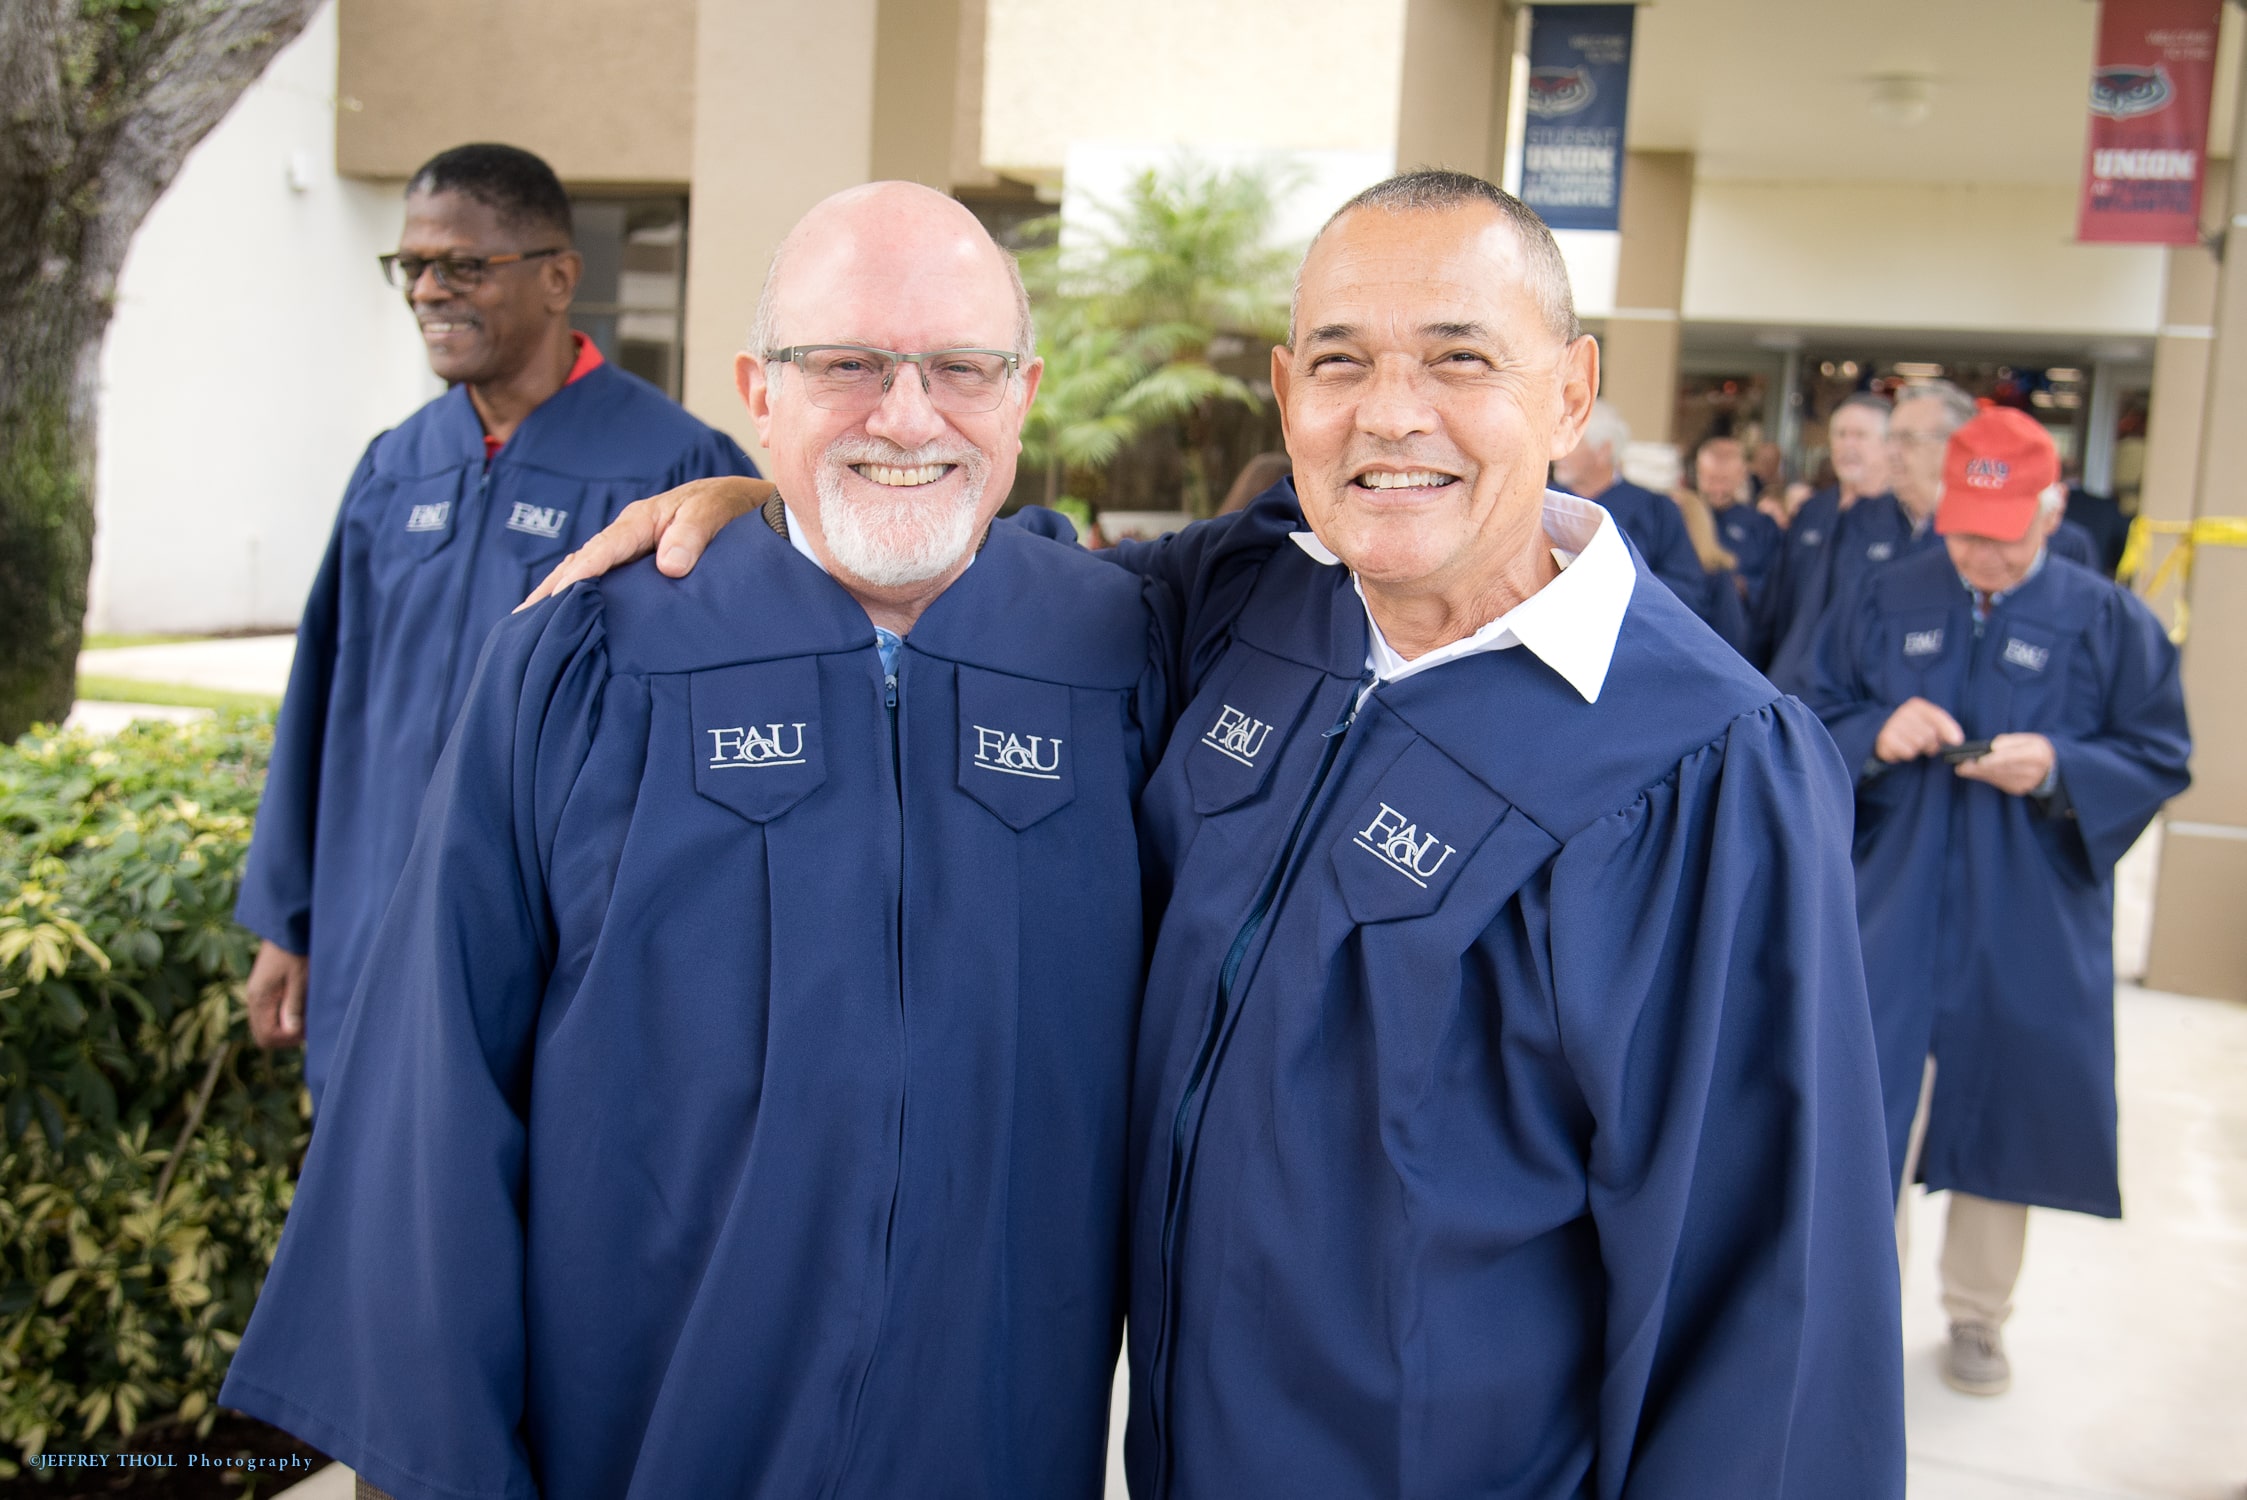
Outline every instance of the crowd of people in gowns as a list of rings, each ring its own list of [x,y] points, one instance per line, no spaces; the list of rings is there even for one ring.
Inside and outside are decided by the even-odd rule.
[[[1607,506],[1654,571],[1775,684],[1812,705],[1858,775],[1854,860],[1868,984],[1881,1051],[1902,1260],[1915,1184],[1951,1192],[1940,1272],[1949,1336],[1942,1372],[1952,1386],[1977,1396],[2003,1393],[2012,1378],[2002,1332],[2023,1261],[2029,1205],[2120,1216],[2112,1023],[2113,867],[2166,800],[2185,788],[2190,745],[2175,650],[2153,615],[2112,577],[2122,545],[2110,505],[2084,504],[2099,533],[2067,516],[2071,498],[2053,438],[2025,411],[1995,407],[1940,379],[1846,396],[1827,420],[1831,484],[1789,497],[1750,474],[1746,444],[1727,435],[1704,438],[1672,506],[1618,474],[1629,432],[1602,401],[1579,449],[1555,464],[1555,483]],[[1694,536],[1700,569],[1683,566],[1676,521]]]

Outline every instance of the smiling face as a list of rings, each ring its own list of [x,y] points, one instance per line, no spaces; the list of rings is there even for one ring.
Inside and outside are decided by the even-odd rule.
[[[1828,435],[1830,456],[1837,479],[1856,495],[1878,494],[1887,488],[1887,456],[1885,442],[1888,422],[1881,414],[1863,405],[1842,407],[1829,420]]]
[[[1274,350],[1272,376],[1304,514],[1321,541],[1368,583],[1471,596],[1541,553],[1541,502],[1547,466],[1577,447],[1596,387],[1598,356],[1590,338],[1566,341],[1547,323],[1516,233],[1492,206],[1477,203],[1434,210],[1357,209],[1332,224],[1312,247],[1303,266],[1293,346]]]
[[[824,409],[812,401],[801,368],[744,355],[737,360],[737,382],[773,463],[772,476],[827,564],[844,577],[881,588],[906,587],[942,577],[960,565],[1013,486],[1021,425],[1041,372],[1034,358],[1010,379],[996,409],[980,413],[940,412],[930,401],[917,367],[901,365],[879,406],[863,412]],[[911,353],[954,348],[1014,349],[1018,338],[1018,303],[1003,254],[971,215],[949,198],[910,184],[882,183],[836,195],[809,213],[787,240],[773,291],[772,345],[854,344]]]
[[[575,252],[488,268],[482,284],[462,293],[441,287],[434,272],[426,269],[407,292],[434,373],[451,384],[490,385],[516,376],[538,356],[556,322],[565,322],[580,270]],[[455,191],[410,193],[398,249],[419,258],[482,257],[565,246],[567,239],[559,230],[509,225],[495,208]]]

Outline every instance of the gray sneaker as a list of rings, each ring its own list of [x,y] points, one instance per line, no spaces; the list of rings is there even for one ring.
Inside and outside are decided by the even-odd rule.
[[[1961,1322],[1950,1325],[1948,1346],[1942,1369],[1944,1381],[1959,1392],[1981,1396],[1994,1396],[2004,1393],[2010,1386],[2010,1364],[2004,1349],[2001,1332],[1996,1326],[1978,1322]]]

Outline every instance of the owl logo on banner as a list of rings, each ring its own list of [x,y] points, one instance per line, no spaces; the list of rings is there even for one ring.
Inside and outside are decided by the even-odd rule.
[[[2174,97],[2174,86],[2165,66],[2157,63],[2149,66],[2110,65],[2096,69],[2092,79],[2089,107],[2094,115],[2117,120],[2131,119],[2156,113],[2168,107]]]
[[[1559,118],[1579,112],[1592,104],[1597,90],[1589,71],[1583,66],[1565,67],[1546,66],[1531,69],[1525,106],[1528,113],[1541,119]]]

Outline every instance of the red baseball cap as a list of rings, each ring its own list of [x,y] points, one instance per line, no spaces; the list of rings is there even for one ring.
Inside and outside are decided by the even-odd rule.
[[[2015,542],[2027,536],[2037,516],[2041,494],[2059,480],[2059,462],[2054,442],[2042,425],[2025,413],[2011,408],[1987,407],[1952,434],[1946,450],[1941,497],[1933,527],[1941,535],[1962,534]]]

